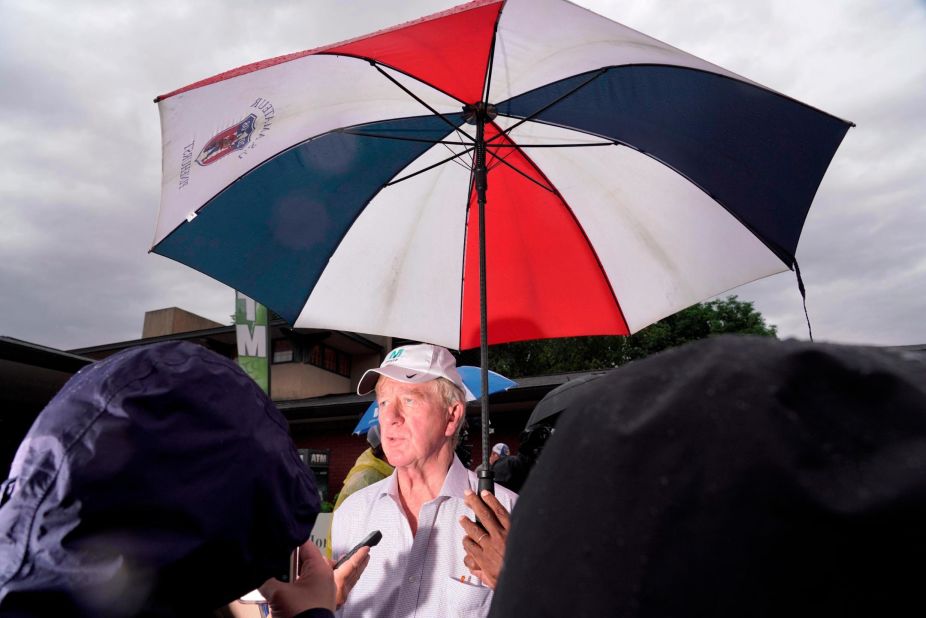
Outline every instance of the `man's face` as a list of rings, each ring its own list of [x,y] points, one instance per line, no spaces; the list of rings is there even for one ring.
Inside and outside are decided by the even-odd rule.
[[[423,463],[436,456],[441,449],[453,436],[461,414],[454,414],[454,408],[463,404],[445,405],[436,380],[418,384],[403,383],[383,376],[378,381],[376,391],[383,449],[390,464],[396,467],[404,467],[419,463]]]
[[[500,458],[499,454],[494,451],[492,451],[489,458],[489,464],[493,464],[500,459]]]

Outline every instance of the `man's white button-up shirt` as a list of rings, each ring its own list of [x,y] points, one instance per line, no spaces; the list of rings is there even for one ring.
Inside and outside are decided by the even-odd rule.
[[[475,517],[463,501],[464,491],[468,488],[475,492],[478,485],[476,474],[466,469],[455,455],[438,496],[420,507],[417,533],[413,536],[399,498],[396,473],[349,496],[335,513],[332,526],[332,554],[336,558],[348,551],[371,531],[379,529],[383,536],[381,542],[371,550],[369,563],[338,614],[343,618],[368,617],[419,618],[453,616],[487,616],[493,592],[469,571],[463,563],[464,553],[462,542],[464,532],[458,521],[461,516]],[[511,512],[518,496],[512,492],[496,484],[496,498]]]

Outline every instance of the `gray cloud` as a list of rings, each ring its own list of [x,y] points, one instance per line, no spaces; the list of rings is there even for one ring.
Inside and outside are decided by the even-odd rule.
[[[178,305],[225,324],[233,307],[233,291],[185,267],[147,252],[154,233],[160,187],[160,129],[154,96],[242,64],[348,38],[451,6],[456,2],[419,0],[385,5],[377,0],[292,2],[227,1],[119,3],[108,0],[77,0],[70,2],[0,0],[0,84],[0,218],[0,333],[67,349],[139,337],[145,310]],[[926,5],[915,0],[821,0],[808,4],[790,0],[692,2],[583,0],[581,4],[795,98],[858,124],[848,135],[825,178],[807,220],[798,251],[816,336],[829,340],[887,344],[926,343],[922,314],[926,297],[926,181],[922,172],[926,141]],[[803,313],[793,274],[785,273],[732,291],[753,302],[785,336],[806,337]]]

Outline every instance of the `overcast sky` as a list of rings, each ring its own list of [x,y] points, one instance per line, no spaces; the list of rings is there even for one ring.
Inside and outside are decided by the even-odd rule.
[[[225,324],[233,311],[234,295],[229,288],[168,259],[147,252],[153,237],[160,191],[160,127],[154,96],[245,63],[352,37],[455,5],[457,1],[307,0],[296,2],[214,0],[139,2],[76,0],[0,0],[0,334],[67,350],[140,337],[144,311],[176,305]],[[797,254],[808,293],[808,308],[817,340],[896,345],[926,343],[926,4],[923,0],[583,0],[577,3],[841,118],[855,122],[825,176],[807,220]],[[794,275],[788,272],[734,290],[741,299],[752,301],[784,337],[808,337]]]

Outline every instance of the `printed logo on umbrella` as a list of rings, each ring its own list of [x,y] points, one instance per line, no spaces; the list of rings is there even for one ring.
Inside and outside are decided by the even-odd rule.
[[[257,118],[256,114],[249,114],[244,120],[222,131],[211,138],[196,158],[196,163],[202,166],[210,165],[235,151],[244,149],[248,144],[254,131]]]
[[[234,152],[239,152],[239,159],[247,153],[247,149],[256,147],[256,142],[267,134],[270,129],[275,113],[273,106],[268,100],[259,97],[250,107],[260,113],[249,113],[242,121],[225,129],[212,137],[203,148],[195,161],[201,166],[209,165]]]

